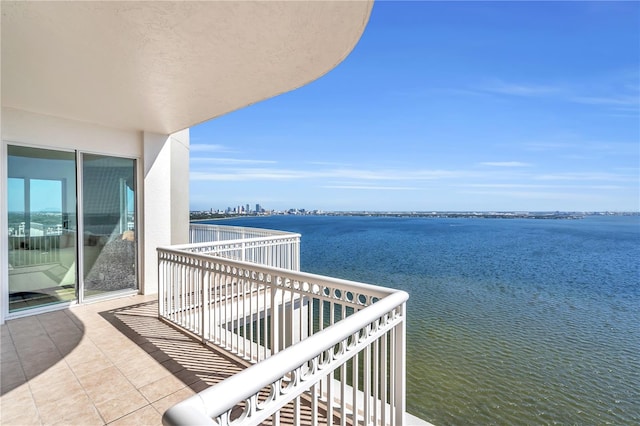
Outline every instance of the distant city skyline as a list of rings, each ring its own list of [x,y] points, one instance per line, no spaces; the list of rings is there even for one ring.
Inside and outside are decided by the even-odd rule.
[[[281,209],[269,208],[258,203],[253,207],[248,203],[235,206],[217,207],[213,207],[202,209],[190,209],[191,213],[233,214],[278,214],[290,212],[300,212],[308,214],[370,213],[389,214],[425,213],[429,214],[442,213],[477,213],[481,214],[502,213],[566,213],[570,214],[574,213],[579,214],[627,214],[640,215],[640,211],[634,210],[526,210],[380,210],[362,209],[340,210],[326,210],[315,208],[312,206],[292,206]]]
[[[640,31],[638,27],[640,4],[636,2],[381,2],[375,2],[369,24],[354,51],[329,74],[302,88],[191,128],[190,210],[197,210],[259,203],[267,209],[284,210],[297,206],[329,211],[640,211]]]

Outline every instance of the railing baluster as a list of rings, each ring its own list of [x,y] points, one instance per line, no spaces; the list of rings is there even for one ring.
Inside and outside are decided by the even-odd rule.
[[[241,354],[243,358],[246,358],[247,352],[247,347],[246,343],[247,339],[246,316],[245,301],[247,296],[246,289],[248,278],[242,279],[241,291],[239,299],[239,316],[240,321],[239,328],[240,326],[243,334],[238,333],[242,343],[242,350]]]
[[[232,285],[232,277],[225,275],[224,292],[223,307],[224,305],[224,313],[222,321],[224,341],[224,347],[229,349],[230,345],[228,339],[229,335],[228,330],[228,325],[230,316],[229,313],[229,286]]]
[[[279,321],[278,308],[277,293],[282,291],[277,287],[273,287],[271,290],[271,304],[270,308],[271,328],[271,355],[275,354],[279,352],[279,338],[278,334],[279,328]]]
[[[268,348],[273,353],[273,349],[272,337],[268,333],[268,324],[271,320],[269,318],[268,311],[269,293],[275,291],[273,285],[273,280],[275,280],[275,276],[271,274],[272,285],[268,287],[265,285],[263,290],[263,297],[262,318],[263,329],[262,338],[264,342],[264,355],[263,359],[267,359],[269,355],[268,354]],[[271,348],[268,347],[270,340],[271,342]]]
[[[377,426],[379,419],[379,376],[381,368],[380,366],[379,351],[379,339],[373,342],[373,367],[372,369],[373,375],[372,379],[373,383],[373,424]]]
[[[206,294],[208,290],[204,283],[205,279],[204,278],[206,271],[203,266],[200,271],[201,289],[201,304],[200,308],[201,312],[201,333],[202,343],[206,344],[208,337],[206,334],[206,326],[208,318],[207,311],[208,313],[208,298]]]
[[[220,283],[220,277],[221,275],[219,271],[214,269],[212,264],[212,267],[214,276],[213,280],[212,299],[213,319],[212,323],[213,337],[213,341],[219,344],[220,342],[219,325],[220,305],[219,301],[220,297],[219,289]]]
[[[254,291],[255,281],[251,278],[248,291],[249,291],[248,308],[249,309],[247,329],[247,334],[249,342],[249,348],[248,359],[255,362],[254,341],[254,305],[254,301],[257,296],[257,291],[254,296]]]
[[[301,404],[300,397],[296,397],[294,401],[293,406],[293,425],[297,425],[301,424],[300,418],[301,412]]]
[[[278,340],[280,345],[279,350],[282,350],[286,348],[286,336],[287,338],[286,329],[286,295],[290,294],[290,292],[284,288],[284,279],[283,277],[283,286],[279,294],[280,296],[277,310],[279,318],[278,326],[279,328],[278,336]]]
[[[257,283],[256,303],[255,312],[256,312],[255,319],[256,320],[255,341],[257,345],[255,350],[257,351],[255,360],[258,362],[265,358],[261,358],[261,347],[267,347],[266,341],[261,344],[261,323],[262,311],[260,307],[261,303],[261,284]]]
[[[333,426],[334,397],[333,392],[333,372],[330,372],[327,378],[327,393],[326,391],[327,397],[327,426]]]
[[[158,317],[162,317],[166,316],[166,312],[164,310],[165,302],[164,304],[164,299],[166,292],[165,290],[166,286],[166,279],[164,276],[164,271],[165,263],[163,254],[159,252],[158,257],[158,269],[157,267],[159,284],[158,289]]]
[[[232,337],[235,338],[235,344],[234,348],[236,353],[240,353],[240,338],[239,334],[240,320],[240,306],[239,302],[241,297],[241,289],[243,278],[239,275],[235,285],[235,290],[234,297],[232,300],[232,306],[235,306],[234,312],[231,317],[234,318],[232,326]],[[235,328],[234,328],[233,324],[235,324]]]
[[[177,268],[175,281],[178,289],[178,295],[179,299],[178,312],[179,318],[181,322],[185,320],[184,312],[185,310],[184,287],[186,284],[183,278],[184,265],[181,263]],[[189,323],[185,321],[188,327],[189,327]]]
[[[388,367],[387,348],[387,343],[389,334],[388,332],[381,336],[381,364],[382,368],[381,375],[381,417],[383,425],[388,424],[387,407],[388,402],[389,404],[389,399],[387,387],[387,376],[389,373]]]
[[[340,368],[340,426],[346,426],[347,420],[347,396],[346,392],[347,380],[347,363],[343,363]]]
[[[356,353],[352,360],[352,401],[353,419],[354,425],[358,425],[358,403],[359,371],[358,359],[360,354]]]
[[[199,275],[193,265],[198,261],[192,260],[189,264],[187,269],[188,277],[191,282],[189,293],[190,302],[189,305],[190,318],[192,319],[192,325],[195,333],[198,334],[200,333],[200,329],[199,324],[200,320],[197,308],[198,304],[199,285],[198,278],[199,280]]]
[[[320,331],[324,329],[324,314],[325,300],[321,299],[320,300],[319,307],[319,311],[318,316],[319,314],[318,321],[318,330]]]
[[[311,402],[312,420],[311,424],[314,426],[318,426],[318,410],[319,412],[318,405],[318,385],[317,383],[312,386],[311,391]]]
[[[371,401],[371,378],[372,374],[371,361],[371,346],[369,345],[365,348],[364,355],[364,371],[363,380],[364,404],[363,408],[364,412],[364,424],[366,425],[370,424],[371,416],[371,409],[370,405]]]
[[[405,339],[406,333],[406,321],[400,321],[394,329],[395,338],[394,344],[395,360],[394,365],[395,375],[395,379],[393,383],[393,387],[395,395],[394,405],[395,409],[396,425],[404,425],[404,417],[406,409],[405,405],[406,401],[406,384],[405,380],[406,372],[406,343]],[[406,305],[404,303],[397,308],[399,314],[404,315]]]

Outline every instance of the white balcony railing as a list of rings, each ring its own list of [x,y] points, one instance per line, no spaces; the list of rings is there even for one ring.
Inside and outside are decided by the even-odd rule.
[[[231,259],[251,262],[266,266],[270,266],[298,271],[300,267],[300,234],[281,231],[254,228],[197,224],[191,224],[190,229],[190,244],[173,246],[171,248],[183,251],[211,255]]]
[[[194,424],[258,424],[270,418],[274,425],[281,423],[402,425],[405,408],[405,309],[406,293],[380,287],[300,272],[296,270],[258,264],[256,259],[273,261],[273,256],[265,253],[287,245],[298,260],[299,243],[286,240],[293,235],[281,234],[246,238],[242,250],[240,240],[202,243],[158,249],[160,286],[159,303],[160,317],[199,336],[204,342],[212,344],[254,364],[244,371],[172,407],[163,417],[165,425]]]
[[[300,237],[300,234],[283,231],[257,228],[232,226],[201,224],[190,224],[189,233],[189,239],[190,243],[212,242],[216,242],[232,240],[238,240],[263,237],[292,236]]]

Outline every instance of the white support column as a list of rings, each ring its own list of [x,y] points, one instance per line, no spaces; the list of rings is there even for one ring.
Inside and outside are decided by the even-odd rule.
[[[142,225],[140,248],[142,252],[141,279],[141,290],[145,295],[158,292],[157,258],[156,247],[161,246],[189,243],[189,129],[170,135],[143,132],[143,170],[142,201],[139,213]]]

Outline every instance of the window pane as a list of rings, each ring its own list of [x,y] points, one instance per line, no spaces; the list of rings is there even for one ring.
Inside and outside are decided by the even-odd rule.
[[[103,294],[107,292],[137,288],[135,221],[135,160],[88,154],[84,154],[82,170],[83,182],[83,207],[84,233],[83,237],[84,293],[87,297]]]
[[[76,276],[75,171],[75,153],[14,146],[8,146],[8,220],[9,312],[45,305],[74,300],[76,296]]]

